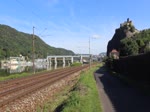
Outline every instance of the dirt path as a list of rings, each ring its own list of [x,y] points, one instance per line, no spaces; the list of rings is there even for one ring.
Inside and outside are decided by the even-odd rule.
[[[103,112],[150,112],[150,96],[144,94],[140,92],[136,89],[119,80],[118,78],[111,76],[106,70],[105,72],[102,68],[98,70],[97,70],[95,74],[95,76],[97,83],[99,91],[102,104]]]

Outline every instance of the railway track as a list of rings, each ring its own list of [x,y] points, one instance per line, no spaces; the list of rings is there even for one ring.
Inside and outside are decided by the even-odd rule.
[[[34,77],[34,79],[39,77],[43,77],[43,76],[47,75],[51,74],[50,75],[54,73],[56,74],[62,71],[70,69],[71,68],[63,68],[65,69],[60,69],[48,72],[46,72],[38,74],[25,77],[14,79],[7,80],[5,81],[1,81],[0,84],[0,91],[8,86],[13,85],[20,84],[25,81],[28,80],[28,81],[33,79]]]
[[[51,76],[52,77],[56,75],[61,72],[66,72],[72,70],[70,69],[75,69],[73,68],[64,68],[66,69],[62,69],[50,72],[47,72],[43,74],[42,72],[42,74],[34,75],[22,78],[12,80],[6,81],[1,82],[0,85],[0,93],[2,93],[5,89],[5,91],[8,90],[10,90],[8,89],[15,86],[16,89],[18,86],[26,84],[27,81],[28,83],[34,81],[35,81],[39,78],[42,78],[47,76]]]
[[[83,69],[89,67],[87,66],[78,67],[74,67],[63,69],[58,70],[50,72],[43,73],[38,75],[35,75],[28,77],[12,80],[3,82],[0,83],[0,107],[1,107],[10,103],[11,102],[15,101],[15,100],[31,93],[44,87],[48,85],[50,85],[58,81],[59,80],[64,78],[74,73],[78,72]]]

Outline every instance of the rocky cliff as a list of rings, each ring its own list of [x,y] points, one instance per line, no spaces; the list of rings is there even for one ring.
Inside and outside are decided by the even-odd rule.
[[[107,49],[107,56],[109,56],[109,54],[113,49],[117,49],[115,50],[119,51],[120,44],[120,40],[124,39],[125,38],[129,38],[133,37],[133,35],[137,34],[135,33],[139,33],[139,32],[134,26],[132,22],[133,21],[128,20],[130,19],[128,17],[127,21],[123,22],[125,23],[120,24],[120,27],[117,29],[116,30],[114,35],[110,41],[108,42]]]

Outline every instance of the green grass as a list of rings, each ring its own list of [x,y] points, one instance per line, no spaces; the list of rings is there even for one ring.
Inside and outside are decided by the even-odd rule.
[[[18,73],[6,75],[0,75],[0,81],[5,81],[6,80],[19,78],[28,76],[33,75],[35,75],[46,72],[50,72],[46,70],[42,70],[44,71],[39,71],[34,74],[30,72],[27,73],[27,72]]]
[[[23,72],[21,73],[12,74],[6,75],[0,75],[0,81],[2,81],[6,80],[19,78],[28,76],[32,75],[34,74],[33,73],[29,73]],[[49,72],[45,70],[44,71],[36,72],[37,73],[33,75],[35,75],[39,74],[40,73]]]
[[[93,75],[94,71],[98,69],[101,66],[96,66],[98,67],[91,68],[90,72],[88,69],[86,72],[82,72],[81,75],[73,87],[70,87],[70,85],[68,85],[58,93],[56,94],[51,98],[50,98],[48,102],[44,102],[46,103],[41,107],[37,107],[37,112],[102,112],[101,106],[100,104],[100,100],[97,89],[96,83]]]
[[[76,63],[72,63],[71,66],[71,67],[76,66],[81,66],[83,64],[79,62],[74,62]]]
[[[97,67],[94,67],[89,70],[91,71],[84,72],[82,73],[78,83],[75,86],[71,92],[71,94],[69,98],[64,102],[60,110],[63,112],[102,112],[101,106],[100,103],[100,99],[99,97],[97,88],[95,80],[93,75],[94,71],[98,69],[98,65]]]
[[[55,94],[54,95],[54,96],[47,100],[49,101],[45,102],[46,103],[42,106],[38,106],[36,110],[36,112],[57,112],[55,111],[57,107],[60,108],[58,106],[62,104],[62,102],[68,98],[70,94],[67,92],[70,91],[71,87],[69,84],[65,89],[62,90]]]
[[[18,74],[13,74],[6,76],[0,76],[0,81],[2,81],[12,79],[23,77],[31,75],[31,73],[22,73]]]

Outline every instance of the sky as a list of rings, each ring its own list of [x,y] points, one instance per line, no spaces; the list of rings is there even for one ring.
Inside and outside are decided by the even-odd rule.
[[[89,53],[89,39],[90,41],[90,52],[93,54],[98,54],[102,52],[106,52],[107,48],[108,41],[111,40],[115,32],[115,29],[120,27],[120,23],[122,23],[128,19],[126,18],[130,18],[137,29],[140,30],[150,28],[150,14],[149,16],[150,6],[149,8],[150,0],[0,0],[0,24],[8,25],[14,28],[19,31],[32,34],[33,30],[33,26],[35,27],[34,31],[35,35],[39,36],[44,42],[51,46],[59,48],[64,48],[72,51],[76,53],[81,53],[85,54]]]

